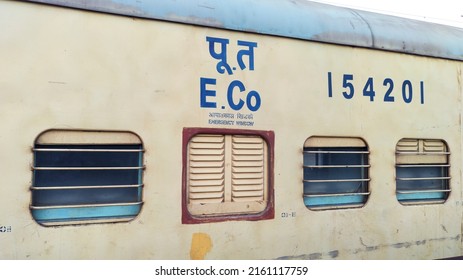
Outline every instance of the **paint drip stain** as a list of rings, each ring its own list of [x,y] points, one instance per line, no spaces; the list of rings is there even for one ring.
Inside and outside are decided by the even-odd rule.
[[[211,239],[209,235],[204,233],[194,233],[192,237],[192,239],[190,251],[190,259],[195,260],[203,260],[205,257],[207,253],[209,253],[212,248],[212,243]]]

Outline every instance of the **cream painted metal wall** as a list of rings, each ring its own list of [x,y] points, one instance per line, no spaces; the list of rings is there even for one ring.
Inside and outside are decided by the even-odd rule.
[[[318,258],[361,259],[417,259],[450,257],[462,254],[461,239],[462,204],[461,189],[461,103],[462,85],[461,62],[302,41],[109,15],[18,2],[0,1],[0,97],[0,161],[1,171],[0,206],[0,225],[8,226],[12,231],[0,233],[0,259],[187,259],[191,258],[228,259]],[[29,213],[32,156],[31,147],[39,133],[52,128],[110,130],[128,130],[140,135],[145,145],[144,205],[139,216],[129,223],[52,227],[39,226]],[[182,131],[183,127],[203,127],[269,130],[275,131],[275,219],[260,221],[235,221],[186,225],[181,223],[182,149]],[[305,140],[312,136],[360,137],[368,144],[370,151],[370,198],[363,208],[341,210],[311,211],[305,207],[302,197],[302,150]],[[451,194],[445,204],[402,206],[395,195],[395,148],[398,141],[407,137],[445,140],[450,150]],[[229,38],[228,63],[236,67],[237,40],[255,42],[255,71],[237,70],[232,76],[216,72],[217,61],[210,56],[206,37]],[[233,80],[242,81],[246,92],[234,91],[234,101],[245,100],[247,91],[255,90],[261,96],[261,107],[256,111],[231,109],[226,98],[227,88]],[[252,114],[253,126],[214,124],[210,113]],[[208,102],[216,102],[217,109],[200,108],[200,81],[202,77],[215,78],[216,97],[207,97]],[[353,75],[354,97],[348,100],[342,95],[344,74]],[[395,81],[394,102],[383,102],[386,89],[383,82],[387,77]],[[361,93],[369,77],[374,78],[376,95],[373,102]],[[413,86],[413,99],[408,105],[402,98],[402,82],[410,80]],[[424,104],[420,104],[420,81],[424,82]],[[332,75],[332,97],[329,97],[328,72]]]

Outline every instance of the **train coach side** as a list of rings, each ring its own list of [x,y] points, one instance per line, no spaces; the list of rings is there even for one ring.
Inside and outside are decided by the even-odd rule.
[[[0,156],[3,186],[0,190],[0,259],[434,259],[461,256],[462,201],[461,166],[462,31],[458,29],[303,1],[253,1],[247,11],[240,10],[243,0],[232,4],[213,1],[206,7],[197,1],[152,1],[151,5],[140,1],[59,1],[0,1],[0,69],[1,117]]]

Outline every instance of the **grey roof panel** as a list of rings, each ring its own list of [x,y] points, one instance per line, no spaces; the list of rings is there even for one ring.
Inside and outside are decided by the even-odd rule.
[[[426,22],[323,4],[302,0],[152,0],[29,0],[29,2],[37,2],[129,16],[168,21],[271,35],[337,44],[377,49],[458,60],[463,60],[463,29]]]

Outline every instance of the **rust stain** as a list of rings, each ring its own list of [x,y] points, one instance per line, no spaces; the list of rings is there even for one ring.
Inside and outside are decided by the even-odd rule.
[[[207,253],[209,253],[212,248],[212,243],[211,239],[209,235],[205,233],[194,233],[192,237],[192,239],[190,251],[190,259],[195,260],[203,260],[205,257]]]

